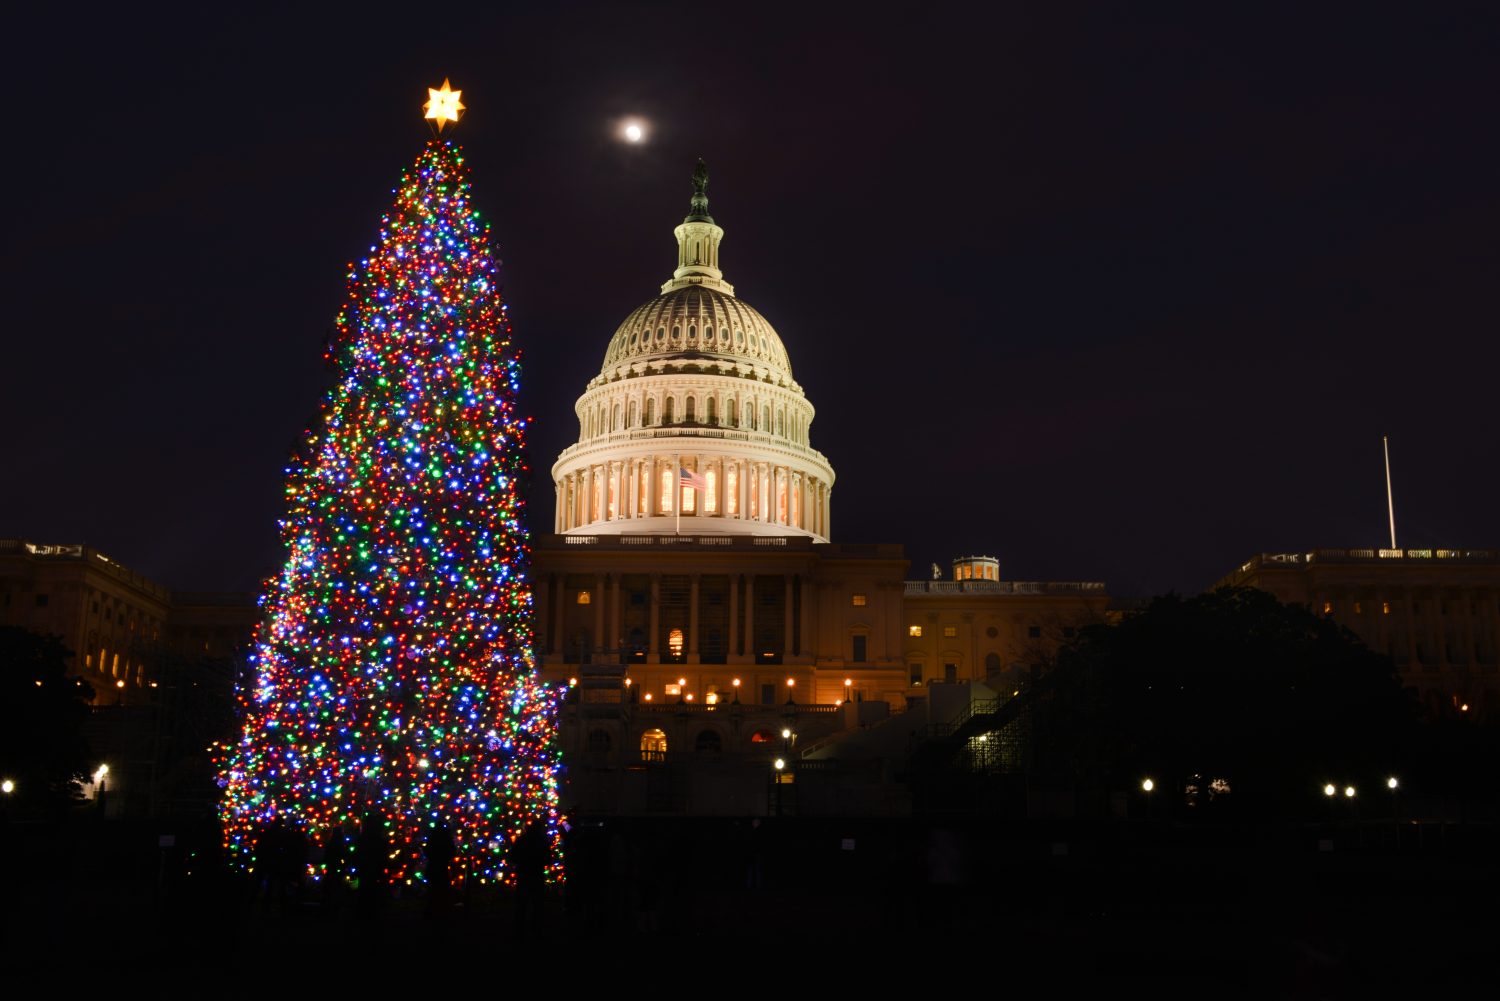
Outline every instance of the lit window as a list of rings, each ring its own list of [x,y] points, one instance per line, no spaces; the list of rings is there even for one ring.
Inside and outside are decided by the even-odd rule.
[[[1382,601],[1382,614],[1389,615],[1391,610],[1389,601]]]
[[[680,696],[682,692],[682,689],[680,685],[675,683],[669,683],[664,686],[664,693],[668,696]]]
[[[670,468],[663,467],[660,473],[660,501],[661,513],[668,514],[673,513],[673,495],[676,485],[674,471]]]
[[[1323,613],[1326,615],[1332,614],[1333,610],[1333,604],[1330,600],[1323,603]]]
[[[957,636],[957,630],[956,626],[949,625],[943,627],[943,636],[947,638],[952,638]]]
[[[1362,602],[1355,602],[1353,608],[1354,614],[1358,615],[1362,614]]]
[[[738,515],[738,474],[736,464],[730,463],[725,470],[725,505],[728,515],[733,516]]]
[[[652,729],[644,732],[641,737],[640,750],[646,755],[664,755],[667,750],[667,736],[661,729]]]
[[[922,666],[920,663],[911,663],[909,666],[909,678],[910,686],[915,687],[921,686],[923,677]]]
[[[718,474],[715,468],[709,467],[704,474],[706,485],[704,500],[704,510],[706,514],[716,514],[718,510]]]
[[[853,594],[851,600],[852,607],[865,607],[867,604],[867,596],[864,594]]]
[[[674,656],[678,656],[682,654],[684,643],[684,635],[682,630],[673,628],[669,633],[668,638],[668,646],[670,653]]]
[[[922,637],[922,626],[920,625],[914,624],[909,626],[909,635],[912,637]]]
[[[591,604],[591,592],[587,590],[580,590],[576,596],[576,604],[581,605],[587,605]]]
[[[683,514],[690,514],[696,512],[696,498],[697,492],[694,488],[687,486],[682,487],[681,509]]]

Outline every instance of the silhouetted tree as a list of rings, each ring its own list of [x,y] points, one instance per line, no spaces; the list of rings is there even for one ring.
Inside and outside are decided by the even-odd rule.
[[[65,802],[78,796],[90,764],[90,750],[83,731],[94,692],[82,679],[68,677],[68,662],[72,655],[59,638],[41,635],[18,627],[0,626],[0,777],[16,783],[12,794],[19,803],[43,804]]]
[[[1091,625],[1063,652],[1036,717],[1036,763],[1042,777],[1134,789],[1149,774],[1157,783],[1156,800],[1164,810],[1190,801],[1206,806],[1215,780],[1223,782],[1211,797],[1223,800],[1226,785],[1233,804],[1260,812],[1296,811],[1320,801],[1323,783],[1360,783],[1372,791],[1379,776],[1411,759],[1418,709],[1412,693],[1403,690],[1390,660],[1367,649],[1355,636],[1332,621],[1253,589],[1223,589],[1194,598],[1163,595],[1116,625]],[[1188,786],[1197,787],[1196,796],[1183,797]]]

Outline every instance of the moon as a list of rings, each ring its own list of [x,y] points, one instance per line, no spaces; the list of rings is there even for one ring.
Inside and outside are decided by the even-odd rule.
[[[631,143],[639,143],[644,139],[645,133],[644,127],[640,123],[634,122],[630,122],[625,125],[622,132],[624,138]]]

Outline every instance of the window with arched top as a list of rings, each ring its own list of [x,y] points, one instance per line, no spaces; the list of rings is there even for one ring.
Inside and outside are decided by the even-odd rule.
[[[716,399],[711,396],[707,399],[706,406],[706,420],[708,424],[712,426],[717,424],[717,418]]]
[[[664,404],[664,414],[663,423],[669,425],[674,424],[674,399],[671,397],[667,397]]]
[[[647,426],[655,425],[656,421],[656,403],[654,398],[646,400],[645,421]]]
[[[660,514],[669,514],[673,513],[673,496],[675,492],[676,482],[675,470],[663,466],[660,471],[659,478]]]
[[[762,416],[763,417],[761,430],[769,432],[772,426],[771,406],[767,405],[763,409]]]
[[[705,729],[698,734],[695,740],[694,749],[697,754],[716,754],[722,751],[722,739],[717,731],[710,729]]]
[[[694,423],[696,419],[695,410],[695,397],[689,395],[686,399],[684,417],[686,423]]]
[[[688,328],[688,340],[696,340],[696,326],[691,324]]]
[[[667,736],[662,730],[654,728],[645,731],[641,736],[640,749],[643,758],[659,760],[663,760],[668,748]]]
[[[601,729],[594,729],[589,732],[587,746],[589,752],[600,754],[610,752],[612,744],[612,740],[608,731]]]
[[[610,427],[611,432],[620,429],[621,423],[621,407],[617,402],[612,408]]]
[[[731,427],[734,427],[736,423],[736,406],[734,398],[731,397],[727,399],[725,406],[725,414],[726,424]]]
[[[628,402],[626,428],[632,428],[636,426],[637,410],[637,402],[633,399]]]
[[[991,677],[999,675],[1002,670],[1002,666],[1000,657],[997,653],[991,652],[986,655],[985,660],[985,670],[987,677]]]

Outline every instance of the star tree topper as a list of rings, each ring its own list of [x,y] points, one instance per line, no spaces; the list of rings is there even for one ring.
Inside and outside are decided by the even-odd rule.
[[[462,111],[467,107],[460,102],[461,91],[451,89],[449,81],[446,77],[440,89],[429,88],[429,99],[424,105],[425,119],[435,120],[439,133],[447,122],[457,122]]]

